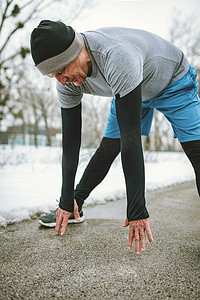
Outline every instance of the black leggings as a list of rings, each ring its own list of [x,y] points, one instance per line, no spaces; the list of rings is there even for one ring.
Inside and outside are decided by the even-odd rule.
[[[83,175],[74,192],[74,196],[80,208],[84,201],[89,195],[96,186],[104,179],[108,172],[112,163],[120,151],[120,138],[116,139],[106,138],[104,137],[101,142],[100,146],[99,147],[91,159],[86,168]]]
[[[104,136],[99,147],[91,159],[81,179],[74,192],[74,196],[80,207],[83,203],[95,187],[100,184],[107,174],[114,160],[120,151],[120,139],[105,138]],[[200,139],[195,141],[181,143],[183,149],[187,156],[191,162],[195,172],[196,178],[196,182],[199,195],[200,195]]]
[[[181,143],[183,149],[190,161],[194,169],[196,178],[196,181],[197,189],[200,197],[200,140],[195,140],[197,141],[193,141]]]

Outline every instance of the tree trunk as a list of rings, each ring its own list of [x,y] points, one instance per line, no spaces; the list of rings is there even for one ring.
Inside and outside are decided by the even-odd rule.
[[[51,135],[50,130],[48,124],[47,117],[48,116],[44,115],[45,126],[46,132],[46,136],[47,140],[46,144],[47,146],[51,146],[52,144]]]
[[[35,147],[38,147],[38,125],[39,121],[37,119],[34,124],[34,143]]]
[[[144,146],[144,150],[146,151],[150,151],[150,137],[148,136],[145,137]]]

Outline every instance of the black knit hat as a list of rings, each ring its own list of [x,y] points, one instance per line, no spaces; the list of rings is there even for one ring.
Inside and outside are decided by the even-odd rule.
[[[33,31],[31,35],[31,54],[36,66],[40,72],[44,75],[49,74],[61,69],[69,64],[77,58],[83,48],[84,42],[82,35],[76,32],[71,26],[66,26],[63,22],[57,21],[43,20]]]

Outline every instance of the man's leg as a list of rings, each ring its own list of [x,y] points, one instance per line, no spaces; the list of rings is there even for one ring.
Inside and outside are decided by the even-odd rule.
[[[196,181],[197,189],[200,197],[200,140],[195,140],[197,141],[183,142],[181,144],[183,149],[190,161],[194,169],[196,178]]]
[[[98,184],[100,184],[107,174],[114,160],[120,151],[120,138],[113,139],[104,137],[99,147],[95,153],[92,157],[87,166],[82,177],[79,182],[74,192],[74,197],[78,205],[79,209],[79,214],[82,222],[84,219],[82,208],[84,201]],[[40,225],[48,227],[56,227],[56,216],[57,208],[56,210],[48,214],[41,216],[39,220]],[[74,217],[73,212],[69,219],[68,223],[78,223]]]
[[[74,194],[74,197],[80,208],[84,201],[89,195],[94,188],[104,179],[108,172],[112,163],[120,151],[120,133],[117,121],[116,112],[115,101],[113,97],[110,108],[110,113],[108,117],[103,139],[102,140],[99,147],[91,159],[85,170],[83,175],[79,183],[76,187]]]
[[[150,106],[155,108],[164,114],[171,124],[174,132],[174,136],[177,137],[182,146],[184,151],[188,157],[191,162],[195,172],[198,192],[200,193],[200,101],[198,95],[198,85],[196,79],[196,72],[194,68],[190,66],[189,70],[184,76],[168,86],[162,93],[155,98],[149,100]]]
[[[120,151],[120,138],[113,139],[104,137],[99,147],[93,156],[88,164],[80,181],[76,187],[74,194],[74,197],[77,202],[78,206],[81,207],[84,201],[89,195],[94,188],[104,179],[108,172],[110,168],[112,163]]]

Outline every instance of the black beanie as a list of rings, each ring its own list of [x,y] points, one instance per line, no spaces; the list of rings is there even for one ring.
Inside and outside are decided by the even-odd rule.
[[[63,22],[57,21],[43,20],[33,31],[31,35],[31,54],[36,66],[40,72],[44,75],[49,74],[61,69],[69,64],[77,58],[83,48],[84,42],[82,35],[76,32],[71,26],[66,26]]]

